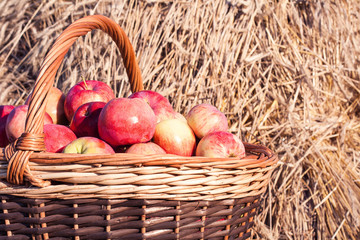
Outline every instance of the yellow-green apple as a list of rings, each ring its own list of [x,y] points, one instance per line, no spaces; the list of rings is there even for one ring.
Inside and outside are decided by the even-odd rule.
[[[101,111],[105,105],[107,103],[103,102],[90,102],[82,105],[75,111],[74,115],[70,124],[70,128],[77,136],[78,137],[90,136],[99,138],[98,127],[98,119]]]
[[[212,132],[219,131],[228,131],[228,124],[226,116],[214,106],[210,104],[204,103],[203,104],[199,104],[195,106],[190,110],[186,116],[187,122],[194,132],[196,136],[200,139],[206,135]]]
[[[153,142],[148,142],[146,143],[139,143],[131,145],[125,152],[128,153],[141,154],[145,155],[156,154],[166,154],[165,150],[163,149],[158,145]]]
[[[122,145],[129,145],[137,143],[146,142],[150,141],[155,131],[156,117],[151,107],[147,104],[145,100],[137,98],[116,98],[106,104],[100,113],[98,121],[98,127],[100,138],[110,144],[111,146],[116,147]]]
[[[10,142],[14,141],[21,136],[22,132],[23,134],[25,130],[26,117],[28,109],[28,105],[20,105],[16,107],[9,113],[9,114],[7,119],[5,128],[7,137]],[[49,114],[45,113],[44,122],[44,124],[49,124],[53,123],[52,119]]]
[[[166,98],[160,94],[154,91],[148,90],[141,90],[143,91],[136,92],[129,96],[129,98],[140,98],[145,100],[150,106],[153,110],[157,118],[157,123],[163,120],[175,118],[175,112],[172,107],[167,98]]]
[[[65,96],[61,90],[55,87],[52,87],[48,93],[47,102],[45,110],[51,117],[53,121],[54,124],[60,124],[64,125],[68,124],[68,121],[65,114],[64,108]],[[25,105],[29,105],[30,97],[31,99],[31,93],[27,99],[26,98]]]
[[[160,122],[156,125],[155,133],[153,139],[154,142],[164,149],[166,153],[179,155],[184,156],[191,156],[194,152],[196,144],[196,138],[191,128],[185,122],[178,119],[167,119],[169,120],[164,120]]]
[[[10,112],[16,107],[12,105],[1,105],[0,108],[0,146],[1,148],[6,147],[9,143],[9,141],[7,137],[5,128],[6,126],[6,122]]]
[[[64,147],[63,153],[67,153],[88,154],[113,154],[115,153],[112,147],[108,144],[100,139],[93,137],[81,137],[69,143],[65,148]]]
[[[62,152],[62,151],[65,147],[67,145],[71,142],[77,138],[73,131],[69,128],[63,125],[55,124],[45,124],[44,127],[44,135],[45,133],[44,141],[47,153],[48,152],[52,152],[57,153]]]
[[[78,83],[71,88],[66,96],[64,106],[65,113],[68,120],[71,121],[75,111],[83,104],[90,102],[94,102],[98,101],[107,103],[108,102],[115,97],[113,92],[111,88],[107,84],[100,81],[92,80],[87,80]]]
[[[235,135],[228,132],[222,131],[213,132],[208,134],[201,139],[197,146],[196,151],[196,156],[202,156],[215,158],[219,157],[220,158],[228,158],[232,157],[241,158],[245,156],[245,148],[241,140]]]

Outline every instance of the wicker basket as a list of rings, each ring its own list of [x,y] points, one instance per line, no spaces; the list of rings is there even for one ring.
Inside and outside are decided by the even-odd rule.
[[[277,156],[267,147],[245,143],[247,155],[243,159],[223,158],[185,157],[170,155],[151,155],[147,156],[130,154],[98,155],[90,155],[51,153],[44,152],[43,126],[47,93],[53,84],[56,72],[69,48],[79,37],[94,29],[100,29],[110,35],[120,50],[133,92],[143,89],[140,71],[131,45],[123,30],[113,21],[103,16],[89,16],[72,23],[58,38],[44,60],[30,101],[25,131],[19,139],[5,148],[0,155],[0,196],[1,200],[0,225],[0,239],[185,239],[248,239],[261,194],[265,191],[273,169],[277,162]]]

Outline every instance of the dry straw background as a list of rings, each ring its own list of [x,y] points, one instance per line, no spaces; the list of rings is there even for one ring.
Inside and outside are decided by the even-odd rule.
[[[254,238],[263,239],[360,239],[360,58],[360,3],[355,0],[326,0],[322,1],[280,0],[204,1],[200,0],[171,2],[158,0],[138,1],[107,0],[49,1],[1,0],[0,5],[0,104],[22,104],[33,86],[42,60],[56,38],[66,26],[75,20],[89,14],[103,14],[118,22],[124,29],[134,46],[146,88],[158,91],[168,97],[176,110],[185,114],[193,105],[205,102],[212,103],[225,112],[230,121],[232,131],[248,142],[264,144],[278,153],[280,161],[262,203],[262,211],[256,220]],[[78,40],[71,49],[57,75],[56,86],[66,91],[82,78],[101,80],[112,86],[118,96],[128,96],[130,92],[119,53],[109,38],[98,30]]]

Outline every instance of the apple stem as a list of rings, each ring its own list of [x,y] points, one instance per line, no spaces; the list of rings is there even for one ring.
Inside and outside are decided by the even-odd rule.
[[[88,88],[87,84],[85,80],[85,77],[83,76],[81,76],[85,86],[85,89],[88,90]]]

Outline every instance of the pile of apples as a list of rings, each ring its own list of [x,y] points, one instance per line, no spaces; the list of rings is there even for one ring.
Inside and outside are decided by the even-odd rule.
[[[245,156],[245,149],[241,140],[235,135],[228,132],[228,122],[226,116],[214,106],[206,103],[195,106],[184,116],[174,110],[167,98],[154,91],[145,90],[134,93],[126,98],[116,98],[111,88],[106,84],[100,81],[90,80],[84,80],[71,88],[66,95],[56,87],[52,87],[48,94],[44,124],[45,143],[46,151],[50,152],[77,153],[81,154],[94,153],[102,154],[131,153],[148,155],[153,154],[173,154],[183,156],[198,156],[227,158],[232,157],[240,158]],[[19,138],[24,131],[30,95],[24,105],[17,106],[7,105],[0,106],[0,147],[4,147]]]

